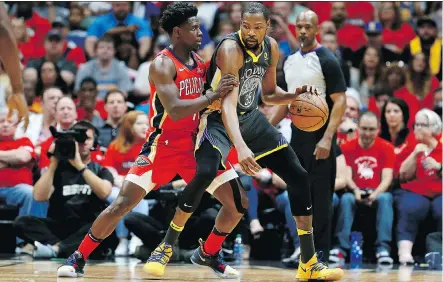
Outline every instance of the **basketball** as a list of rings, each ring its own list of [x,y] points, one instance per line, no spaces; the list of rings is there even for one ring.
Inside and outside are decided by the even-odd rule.
[[[308,132],[312,132],[317,130],[321,128],[326,122],[328,118],[329,114],[329,109],[325,99],[321,96],[306,92],[299,95],[290,105],[289,110],[293,124],[299,129]]]

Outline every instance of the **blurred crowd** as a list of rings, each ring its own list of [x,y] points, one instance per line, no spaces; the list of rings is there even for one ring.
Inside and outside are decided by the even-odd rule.
[[[30,111],[29,127],[12,123],[4,116],[0,116],[0,203],[18,208],[18,216],[13,223],[17,245],[16,252],[39,258],[65,257],[74,251],[100,211],[116,198],[125,176],[142,147],[148,125],[150,87],[148,79],[150,64],[157,53],[170,44],[168,36],[157,24],[167,2],[21,2],[9,1],[7,5],[23,68],[24,92]],[[285,82],[281,70],[285,58],[299,47],[296,32],[296,16],[309,8],[318,14],[320,27],[317,40],[335,54],[341,65],[347,84],[347,110],[337,133],[337,172],[334,199],[333,249],[329,258],[332,262],[344,262],[349,255],[351,231],[362,228],[354,218],[362,217],[372,228],[364,231],[374,233],[373,248],[387,251],[380,263],[392,264],[392,256],[405,265],[423,258],[426,253],[441,252],[442,190],[441,178],[442,168],[442,11],[441,2],[278,2],[268,1],[263,3],[272,11],[268,35],[278,40],[281,55],[277,73],[277,83]],[[300,252],[295,223],[292,217],[285,183],[271,171],[265,170],[253,177],[245,176],[237,166],[250,201],[248,212],[237,231],[245,235],[251,258],[264,258],[277,248],[275,259],[283,258],[285,265],[297,260]],[[142,202],[122,220],[114,235],[95,252],[98,257],[134,255],[145,259],[160,241],[172,217],[178,196],[186,184],[182,179],[176,179]],[[195,2],[199,9],[200,28],[203,34],[203,40],[199,53],[206,61],[210,60],[215,47],[224,36],[240,28],[242,6],[240,2]],[[207,194],[205,200],[180,238],[176,260],[185,259],[197,245],[199,237],[205,237],[210,232],[220,205]],[[50,126],[60,131],[79,128],[87,132],[87,140],[78,146],[74,160],[57,160],[54,156],[55,145]],[[9,78],[0,66],[0,97],[10,94]],[[286,118],[277,126],[289,141],[291,137],[290,119]],[[92,173],[78,174],[76,167],[87,163]],[[261,111],[267,117],[273,107],[261,103]],[[417,238],[427,238],[424,248],[416,247]],[[224,250],[229,257],[232,240],[227,240]],[[371,210],[375,210],[376,220],[370,221]],[[236,163],[234,150],[230,159]]]

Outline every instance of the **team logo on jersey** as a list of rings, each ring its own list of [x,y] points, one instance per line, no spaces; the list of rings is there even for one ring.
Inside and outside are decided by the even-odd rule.
[[[371,156],[363,156],[361,157],[360,157],[355,160],[355,164],[357,165],[357,173],[360,179],[364,179],[366,180],[375,178],[374,177],[374,168],[378,167],[377,159]]]
[[[203,69],[199,68],[197,68],[197,73],[200,74],[204,72]]]
[[[146,166],[151,164],[150,160],[145,156],[138,156],[135,162],[134,163],[135,166]]]
[[[268,55],[266,51],[264,54],[264,59],[267,60],[268,59]]]
[[[238,100],[239,105],[244,108],[249,108],[253,103],[256,97],[256,93],[257,89],[260,85],[266,70],[260,66],[255,66],[252,68],[246,69],[242,78],[243,83],[242,83]]]

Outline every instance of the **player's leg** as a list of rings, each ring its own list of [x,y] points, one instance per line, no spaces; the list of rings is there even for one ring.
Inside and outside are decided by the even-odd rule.
[[[335,182],[335,167],[336,161],[334,152],[331,151],[330,156],[326,159],[317,161],[309,176],[313,208],[313,229],[315,230],[314,237],[315,247],[318,252],[323,252],[323,256],[322,261],[326,263],[329,258],[329,253],[331,241],[331,225],[333,212],[332,203],[333,194]]]
[[[235,279],[240,276],[239,272],[226,264],[220,255],[220,250],[223,243],[227,237],[237,225],[247,210],[248,206],[248,202],[246,193],[243,188],[239,178],[235,178],[217,188],[213,194],[215,198],[221,202],[222,206],[217,216],[214,228],[208,237],[206,241],[200,240],[200,246],[194,253],[191,258],[191,262],[198,265],[207,266],[213,270],[215,274],[222,278]],[[212,193],[213,192],[208,189],[208,192]]]
[[[197,208],[203,194],[207,188],[216,177],[222,158],[220,153],[208,140],[204,140],[195,154],[196,166],[195,174],[193,178],[188,184],[180,197],[176,212],[171,222],[164,239],[151,255],[143,269],[148,273],[155,276],[163,276],[166,265],[172,255],[172,247],[175,243],[183,229],[185,224],[192,214]]]
[[[115,229],[119,221],[135,206],[143,199],[145,195],[155,187],[155,183],[151,182],[152,174],[152,167],[133,167],[126,178],[118,196],[97,218],[94,222],[90,230],[81,243],[77,251],[72,254],[63,265],[59,268],[57,273],[58,277],[79,277],[84,275],[83,270],[86,260],[93,250],[97,248],[101,242],[111,234]],[[138,170],[142,169],[143,173],[133,174],[130,172],[134,170]]]
[[[300,281],[306,281],[310,279],[339,280],[343,275],[342,269],[330,269],[325,265],[317,260],[314,245],[312,223],[312,210],[311,193],[309,184],[308,173],[301,165],[295,153],[291,147],[286,146],[258,160],[258,164],[269,168],[283,179],[288,184],[288,192],[291,203],[291,209],[295,220],[297,224],[297,232],[300,238],[301,258],[296,278]]]

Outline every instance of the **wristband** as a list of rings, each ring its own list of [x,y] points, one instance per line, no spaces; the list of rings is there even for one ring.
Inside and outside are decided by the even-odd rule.
[[[83,173],[87,168],[87,166],[85,166],[81,169],[77,171],[81,174],[83,174]]]

